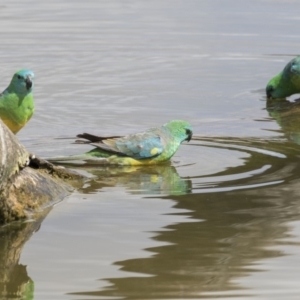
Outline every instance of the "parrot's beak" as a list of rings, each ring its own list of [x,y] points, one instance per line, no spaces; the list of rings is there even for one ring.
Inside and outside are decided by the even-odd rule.
[[[274,91],[274,87],[272,85],[268,85],[266,89],[267,98],[272,98],[272,92]]]
[[[26,84],[26,86],[27,90],[31,89],[32,85],[32,80],[31,76],[27,76],[25,80]]]
[[[190,141],[192,138],[193,132],[191,130],[187,129],[186,132],[187,136],[186,141],[189,142],[190,142]]]

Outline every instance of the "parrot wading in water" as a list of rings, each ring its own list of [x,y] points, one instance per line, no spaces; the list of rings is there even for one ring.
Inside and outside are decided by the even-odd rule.
[[[280,73],[271,79],[267,85],[266,90],[266,94],[268,98],[276,99],[277,98],[285,98],[292,95],[300,92],[300,56],[298,56],[291,60]]]
[[[34,111],[34,105],[33,96],[32,92],[34,84],[33,80],[34,78],[34,74],[32,71],[23,69],[16,72],[13,76],[11,81],[9,85],[0,95],[0,117],[9,129],[15,134],[26,125],[26,124],[32,116]]]
[[[46,159],[53,162],[68,162],[76,160],[89,161],[97,161],[100,163],[112,165],[149,165],[161,163],[169,160],[176,152],[183,141],[190,141],[193,133],[191,125],[185,121],[179,120],[173,120],[160,127],[150,129],[145,132],[123,136],[100,137],[86,133],[77,135],[78,138],[85,139],[87,141],[78,140],[74,143],[89,144],[96,147],[90,151],[83,154],[66,157],[61,157]]]

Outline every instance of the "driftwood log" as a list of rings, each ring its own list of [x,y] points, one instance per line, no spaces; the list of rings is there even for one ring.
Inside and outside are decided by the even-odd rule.
[[[63,167],[55,166],[44,160],[31,156],[28,152],[19,142],[16,137],[0,120],[0,224],[4,224],[9,222],[33,217],[37,213],[63,199],[70,191],[72,187],[69,183],[74,180],[83,182],[83,177],[80,175]]]

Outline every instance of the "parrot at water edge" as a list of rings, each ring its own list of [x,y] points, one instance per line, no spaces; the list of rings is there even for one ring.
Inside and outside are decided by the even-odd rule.
[[[149,165],[161,163],[169,160],[176,152],[183,141],[190,141],[193,133],[191,125],[185,121],[179,120],[173,120],[159,127],[149,129],[145,132],[123,136],[100,137],[85,133],[77,135],[77,137],[88,141],[77,140],[76,143],[90,144],[96,147],[90,151],[83,154],[66,157],[60,157],[47,159],[47,160],[58,163],[59,162],[68,162],[76,160],[91,161],[112,165]]]
[[[274,98],[272,99],[280,98],[284,98],[297,93],[300,93],[300,56],[298,56],[291,60],[280,73],[271,79],[267,85],[266,90],[266,94],[268,98]]]
[[[0,95],[0,117],[9,129],[15,134],[26,125],[26,124],[32,116],[34,111],[34,105],[33,96],[32,92],[34,84],[33,80],[34,78],[34,74],[32,71],[23,69],[16,72],[13,76],[11,81],[9,85]]]

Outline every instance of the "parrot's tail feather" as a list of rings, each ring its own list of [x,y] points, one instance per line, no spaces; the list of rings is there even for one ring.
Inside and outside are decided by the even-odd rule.
[[[84,133],[82,134],[78,134],[77,137],[80,138],[87,140],[88,141],[84,141],[76,140],[75,143],[89,143],[102,142],[103,140],[110,139],[119,138],[122,136],[105,136],[107,137],[93,135],[88,133]]]

